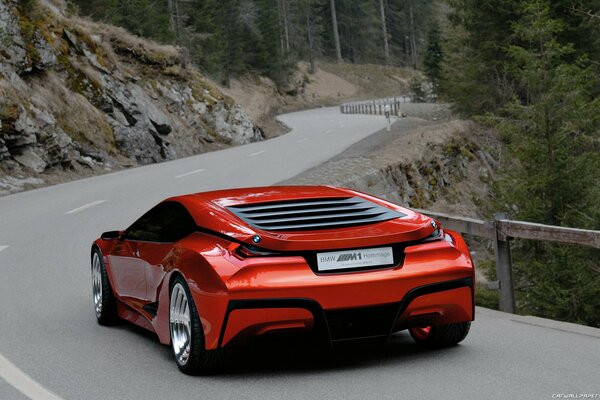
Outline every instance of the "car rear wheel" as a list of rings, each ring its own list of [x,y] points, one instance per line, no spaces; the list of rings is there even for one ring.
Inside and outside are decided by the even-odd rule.
[[[94,310],[98,323],[102,325],[112,325],[118,320],[116,308],[116,303],[103,259],[99,249],[95,248],[92,254],[91,270],[92,274],[92,287]]]
[[[455,323],[439,326],[433,326],[415,327],[409,328],[409,332],[412,337],[417,343],[430,346],[439,347],[453,346],[465,339],[469,332],[471,323],[469,322],[465,322],[461,323]]]
[[[169,318],[171,345],[176,362],[180,370],[185,373],[191,375],[208,374],[217,372],[222,364],[222,356],[220,350],[205,350],[203,331],[198,312],[185,280],[181,276],[177,276],[172,283],[170,295]]]

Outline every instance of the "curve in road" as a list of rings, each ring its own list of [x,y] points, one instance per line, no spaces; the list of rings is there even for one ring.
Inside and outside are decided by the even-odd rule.
[[[301,346],[271,344],[243,351],[231,372],[221,376],[193,378],[180,373],[173,362],[168,348],[160,345],[154,336],[128,324],[110,328],[97,325],[92,311],[89,264],[89,246],[99,232],[126,227],[144,211],[162,199],[171,195],[231,187],[269,185],[289,178],[332,157],[354,143],[385,127],[386,121],[381,116],[341,115],[336,107],[282,115],[281,120],[293,129],[286,135],[270,140],[165,163],[127,170],[0,198],[0,378],[0,399],[77,399],[240,398],[279,399],[283,398],[396,399],[401,397],[452,398],[548,398],[553,393],[576,393],[597,390],[597,361],[600,357],[599,330],[540,320],[535,323],[487,310],[479,310],[469,338],[459,347],[437,351],[422,351],[403,333],[396,335],[386,347],[348,347],[326,360],[307,357]]]

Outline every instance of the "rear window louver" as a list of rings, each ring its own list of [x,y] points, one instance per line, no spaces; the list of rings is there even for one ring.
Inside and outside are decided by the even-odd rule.
[[[269,231],[287,231],[310,230],[329,229],[369,224],[404,217],[404,214],[379,205],[359,197],[352,197],[348,198],[327,198],[292,200],[249,204],[226,207],[230,211],[253,227]]]

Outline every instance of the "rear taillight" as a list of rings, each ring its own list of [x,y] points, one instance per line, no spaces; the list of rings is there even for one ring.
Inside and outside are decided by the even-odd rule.
[[[455,246],[455,241],[453,237],[449,234],[448,233],[444,233],[444,239],[448,242],[454,246]]]
[[[442,229],[440,228],[438,228],[434,230],[431,235],[421,241],[426,243],[428,242],[432,242],[442,240],[444,236],[444,233]]]
[[[262,257],[279,256],[283,254],[252,246],[244,244],[242,244],[233,251],[233,253],[237,258],[243,259],[253,257]]]

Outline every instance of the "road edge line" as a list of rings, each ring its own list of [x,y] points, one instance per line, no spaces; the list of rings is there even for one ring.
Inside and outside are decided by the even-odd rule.
[[[34,380],[2,355],[0,353],[0,378],[1,378],[31,400],[63,400],[61,397],[50,391]]]

